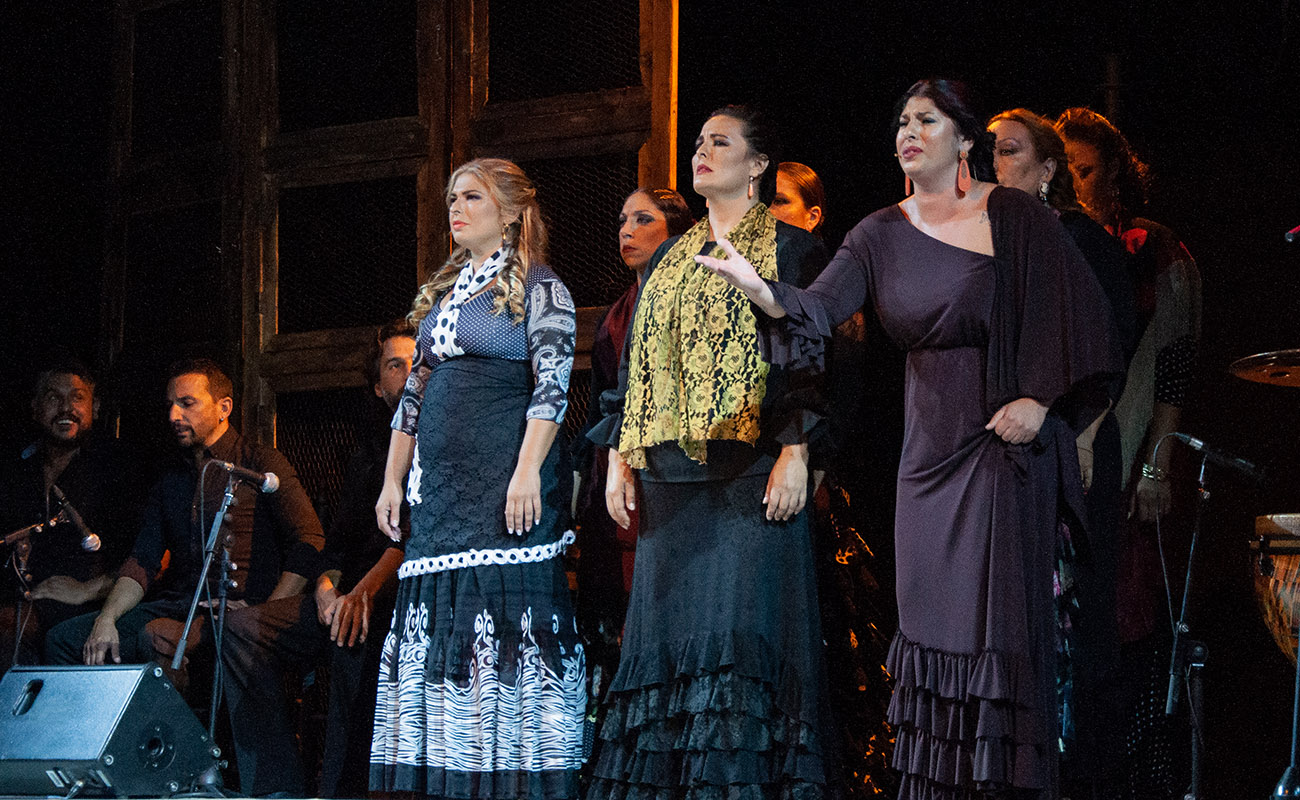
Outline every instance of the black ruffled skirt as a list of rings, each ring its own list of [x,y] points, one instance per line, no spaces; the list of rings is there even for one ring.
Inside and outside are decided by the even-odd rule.
[[[766,474],[723,481],[641,484],[640,533],[620,666],[610,689],[607,716],[600,732],[599,753],[588,797],[606,800],[755,800],[822,797],[826,791],[825,683],[813,556],[806,512],[786,523],[766,521],[761,501],[767,480]]]

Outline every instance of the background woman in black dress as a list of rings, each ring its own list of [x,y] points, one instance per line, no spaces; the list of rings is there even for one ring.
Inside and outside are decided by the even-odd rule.
[[[1128,266],[1137,292],[1138,341],[1115,412],[1120,428],[1124,493],[1118,597],[1118,622],[1122,642],[1120,699],[1126,716],[1121,786],[1110,796],[1135,797],[1170,796],[1179,782],[1175,777],[1172,720],[1163,714],[1168,675],[1170,631],[1161,621],[1166,619],[1162,556],[1156,540],[1154,520],[1172,508],[1168,474],[1173,447],[1155,445],[1166,435],[1178,429],[1196,361],[1201,319],[1201,282],[1196,263],[1172,230],[1140,215],[1145,208],[1149,172],[1124,135],[1101,114],[1086,108],[1071,108],[1062,114],[1056,124],[1064,139],[1079,195],[1089,215],[1119,240],[1129,254]]]
[[[684,233],[695,222],[685,201],[675,190],[663,188],[639,188],[626,198],[620,211],[617,242],[624,265],[636,275],[631,285],[607,310],[597,323],[591,351],[591,389],[587,425],[574,443],[575,479],[579,485],[576,518],[579,530],[578,584],[576,602],[580,626],[588,646],[587,659],[591,677],[591,708],[602,708],[606,692],[618,665],[622,632],[631,586],[637,536],[637,515],[629,514],[629,526],[621,527],[610,516],[603,501],[609,449],[594,445],[585,435],[600,418],[600,397],[606,391],[617,388],[619,366],[635,306],[651,257],[664,240]]]
[[[694,222],[685,200],[674,190],[662,188],[639,188],[626,198],[618,216],[619,228],[617,242],[624,265],[635,274],[635,280],[598,320],[594,334],[591,357],[591,398],[585,433],[574,442],[575,477],[580,485],[577,509],[581,553],[578,565],[578,613],[589,639],[612,643],[612,661],[606,682],[617,665],[617,641],[621,636],[631,578],[636,541],[635,514],[627,528],[616,526],[605,508],[604,491],[607,460],[607,448],[594,446],[585,434],[600,419],[599,399],[604,392],[617,387],[619,365],[635,305],[651,258],[661,243],[688,230]],[[595,667],[597,655],[589,652],[589,660]]]
[[[1076,444],[1088,515],[1086,532],[1062,525],[1058,548],[1056,585],[1060,655],[1057,688],[1061,702],[1062,772],[1063,791],[1074,796],[1097,796],[1120,761],[1119,713],[1113,683],[1119,660],[1119,639],[1116,618],[1116,573],[1118,568],[1122,467],[1119,427],[1110,409],[1078,436]],[[1021,107],[996,114],[987,127],[994,136],[994,163],[999,184],[1034,195],[1056,213],[1105,291],[1127,365],[1137,344],[1137,319],[1133,286],[1123,245],[1086,214],[1078,201],[1064,143],[1052,122]]]

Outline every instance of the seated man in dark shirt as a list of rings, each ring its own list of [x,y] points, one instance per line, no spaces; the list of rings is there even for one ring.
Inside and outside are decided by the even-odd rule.
[[[292,751],[287,759],[274,749],[277,731],[289,730],[280,675],[271,686],[250,686],[245,679],[261,656],[263,642],[289,635],[305,621],[316,626],[313,596],[302,592],[320,572],[321,525],[293,468],[278,451],[240,436],[228,421],[233,405],[231,381],[213,362],[197,359],[172,366],[167,394],[172,429],[181,450],[150,491],[136,543],[100,612],[71,619],[49,632],[46,655],[53,663],[171,662],[203,562],[203,547],[226,486],[226,472],[212,462],[228,462],[260,473],[273,472],[281,479],[279,491],[266,495],[240,482],[226,518],[231,540],[230,557],[236,568],[226,623],[222,659],[228,679],[225,684],[242,790],[249,794],[303,791],[304,780]],[[211,623],[201,614],[191,629],[187,649],[191,653],[211,639]],[[160,574],[165,552],[170,554],[169,566]],[[268,693],[282,702],[266,701]]]
[[[326,537],[322,572],[317,580],[313,605],[304,598],[302,612],[275,629],[273,637],[244,625],[231,626],[229,641],[241,655],[230,660],[229,684],[239,687],[247,710],[236,715],[259,713],[263,707],[284,707],[281,673],[328,660],[330,694],[319,795],[326,797],[366,795],[379,662],[396,598],[396,573],[404,557],[402,546],[389,540],[376,526],[374,508],[383,480],[390,431],[389,420],[403,390],[416,348],[410,325],[402,320],[383,326],[368,360],[367,372],[377,397],[374,421],[359,433],[359,447],[347,466],[342,493]],[[258,761],[289,774],[302,774],[293,731],[281,718],[272,719],[263,714],[259,719]],[[253,793],[275,790],[301,792],[299,784],[287,781],[275,784],[255,783]]]
[[[396,573],[404,558],[403,545],[392,541],[376,527],[374,506],[382,487],[391,430],[389,424],[403,390],[415,351],[414,329],[404,318],[382,326],[366,363],[368,380],[377,398],[368,428],[359,431],[358,446],[346,469],[342,494],[326,535],[325,556],[326,571],[316,587],[317,608],[323,632],[333,644],[329,670],[330,701],[320,791],[322,797],[365,797],[368,788],[369,764],[380,657],[396,599]]]
[[[139,491],[137,470],[115,440],[92,433],[98,410],[94,379],[83,364],[63,359],[40,371],[32,399],[33,419],[40,437],[16,459],[0,466],[0,535],[50,519],[60,511],[60,491],[82,522],[85,532],[70,519],[27,536],[0,552],[0,677],[14,663],[39,664],[45,632],[64,620],[94,610],[109,591],[134,538],[138,524]],[[98,548],[88,534],[92,531],[98,539]]]

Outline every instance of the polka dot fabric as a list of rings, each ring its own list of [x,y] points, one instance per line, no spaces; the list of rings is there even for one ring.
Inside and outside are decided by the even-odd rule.
[[[576,334],[575,308],[567,288],[551,268],[542,264],[532,264],[525,278],[525,320],[517,324],[510,312],[494,313],[494,292],[484,292],[465,301],[458,311],[456,324],[449,333],[440,323],[443,313],[429,315],[421,323],[417,336],[416,358],[392,423],[393,429],[415,436],[429,373],[440,363],[456,356],[439,356],[438,348],[454,347],[457,356],[474,356],[531,362],[534,379],[532,399],[526,414],[529,419],[543,419],[562,424],[566,413]],[[439,346],[438,335],[445,337]]]
[[[435,320],[431,337],[431,352],[442,359],[464,354],[464,350],[457,346],[457,330],[461,307],[471,298],[494,280],[505,264],[511,252],[506,248],[493,253],[477,271],[470,260],[462,269],[451,294],[446,303],[439,311]],[[490,296],[486,293],[478,297]]]

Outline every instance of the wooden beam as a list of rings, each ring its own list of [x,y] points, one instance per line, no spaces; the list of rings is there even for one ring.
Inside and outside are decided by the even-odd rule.
[[[519,144],[545,145],[576,139],[601,137],[632,133],[644,138],[651,131],[650,96],[645,87],[639,87],[555,96],[542,99],[488,105],[478,114],[473,123],[475,149],[494,148],[508,149]]]
[[[263,147],[279,124],[275,77],[276,50],[273,0],[227,0],[240,6],[240,24],[236,41],[228,45],[240,48],[237,90],[227,98],[238,114],[237,148],[231,151],[231,169],[238,172],[239,196],[242,328],[240,338],[244,383],[241,406],[244,433],[261,442],[275,445],[275,397],[262,375],[261,355],[265,344],[275,332],[278,271],[276,259],[276,185],[263,171]]]
[[[591,363],[591,353],[598,321],[608,309],[608,305],[607,306],[581,307],[576,310],[576,331],[575,356],[573,369],[578,371],[590,369]]]
[[[625,133],[540,141],[491,142],[477,142],[471,152],[472,157],[498,156],[518,161],[602,155],[606,154],[636,152],[646,140],[646,134],[643,130]]]
[[[428,132],[422,119],[412,116],[277,134],[265,151],[266,172],[285,178],[286,173],[306,174],[314,171],[327,172],[338,168],[379,162],[419,160],[426,156]]]
[[[111,108],[108,182],[105,235],[104,268],[100,305],[101,342],[97,358],[101,374],[109,374],[123,348],[126,284],[126,251],[127,221],[130,213],[124,200],[125,189],[124,184],[130,154],[132,87],[132,70],[134,43],[134,14],[131,0],[121,0],[116,4],[112,25],[112,60],[110,68],[113,95]]]
[[[328,167],[316,167],[288,168],[276,175],[276,184],[281,188],[296,188],[374,180],[414,175],[418,173],[425,160],[423,154],[392,160],[341,164]]]
[[[376,330],[374,326],[355,327],[290,334],[276,334],[268,343],[261,357],[263,378],[273,392],[360,386],[365,385],[365,360],[374,342]]]
[[[678,111],[678,53],[679,31],[678,0],[641,0],[641,70],[644,84],[649,90],[651,128],[648,139],[639,152],[639,185],[676,188],[676,178]]]
[[[451,166],[451,143],[448,134],[451,125],[453,94],[451,88],[452,60],[450,35],[454,29],[450,15],[458,0],[418,0],[417,62],[419,118],[428,132],[422,161],[417,178],[417,260],[414,266],[416,285],[422,285],[448,256],[450,232],[443,197]]]

